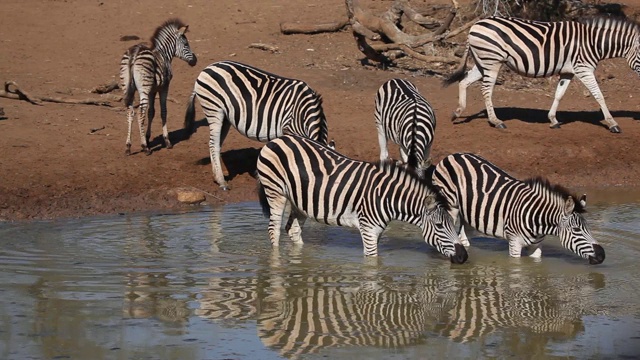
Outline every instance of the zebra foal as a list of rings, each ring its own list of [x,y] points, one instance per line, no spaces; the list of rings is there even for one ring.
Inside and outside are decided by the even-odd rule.
[[[459,81],[459,106],[453,114],[453,119],[459,118],[466,107],[466,88],[476,81],[482,79],[481,91],[483,95],[489,122],[497,128],[505,128],[504,123],[496,117],[492,101],[492,93],[500,69],[504,63],[516,73],[529,77],[549,77],[558,74],[560,78],[548,116],[552,128],[558,128],[560,124],[555,116],[560,101],[564,95],[571,80],[576,77],[583,83],[600,106],[606,124],[612,133],[620,133],[620,127],[610,114],[594,74],[595,69],[601,60],[613,58],[625,58],[630,66],[636,73],[640,74],[640,27],[634,22],[625,18],[613,17],[599,17],[577,21],[549,22],[533,21],[515,18],[492,17],[478,21],[470,29],[466,50],[459,68],[443,82],[445,86]],[[466,61],[470,53],[475,64],[470,71],[466,72]]]
[[[378,90],[375,101],[375,117],[380,149],[380,158],[382,162],[388,159],[387,141],[390,140],[399,145],[402,161],[412,168],[416,170],[420,177],[424,177],[424,171],[431,165],[430,152],[435,133],[436,123],[435,115],[431,106],[428,102],[419,92],[415,85],[408,81],[401,79],[393,79],[384,83]]]
[[[327,144],[327,125],[322,106],[322,98],[303,81],[281,77],[244,64],[230,61],[222,61],[211,64],[199,74],[187,106],[184,125],[189,137],[195,130],[195,98],[198,98],[209,125],[209,148],[214,179],[223,190],[230,189],[223,175],[220,157],[221,146],[231,126],[250,139],[266,142],[288,133],[300,135]]]
[[[605,258],[605,251],[594,239],[582,214],[586,205],[586,194],[578,199],[561,186],[553,185],[541,178],[534,178],[523,181],[514,178],[488,161],[477,155],[466,153],[457,153],[446,157],[432,169],[431,179],[447,199],[450,206],[450,214],[454,220],[460,216],[460,240],[465,245],[470,245],[463,228],[465,222],[482,233],[509,241],[509,252],[511,257],[520,257],[522,247],[528,247],[532,257],[541,257],[540,245],[545,235],[554,235],[560,238],[562,246],[587,259],[592,264],[601,264]]]
[[[154,105],[156,94],[159,93],[163,134],[165,146],[170,149],[172,145],[169,139],[166,123],[167,117],[166,102],[172,74],[171,62],[174,56],[186,61],[190,66],[195,66],[197,62],[197,57],[192,51],[185,35],[189,27],[178,19],[170,19],[156,29],[151,39],[152,47],[143,43],[132,46],[126,51],[121,60],[120,69],[120,86],[123,91],[123,101],[127,109],[128,131],[126,143],[126,155],[130,155],[132,123],[135,113],[133,104],[135,92],[139,92],[139,107],[138,122],[140,134],[142,151],[149,155],[151,152],[148,146],[151,133],[151,126],[155,113]],[[149,117],[146,132],[144,128],[145,117]]]
[[[447,212],[446,203],[439,193],[420,179],[412,172],[397,166],[393,162],[370,163],[353,160],[339,154],[332,149],[318,142],[295,135],[285,135],[266,144],[258,156],[257,170],[260,187],[260,201],[264,212],[269,218],[268,232],[272,246],[278,246],[282,219],[285,213],[290,213],[285,229],[294,242],[302,244],[301,227],[307,217],[326,224],[359,228],[364,247],[364,255],[377,257],[377,244],[382,233],[392,219],[411,223],[421,228],[424,240],[450,259],[454,263],[464,263],[467,259],[466,249],[459,243],[452,219]]]

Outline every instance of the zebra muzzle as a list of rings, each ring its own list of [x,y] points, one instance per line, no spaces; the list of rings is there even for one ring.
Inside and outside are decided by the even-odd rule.
[[[594,254],[594,256],[589,256],[589,263],[593,265],[600,264],[605,260],[605,252],[603,248],[599,245],[597,244],[593,244]]]
[[[456,253],[449,258],[452,263],[461,264],[465,263],[468,259],[468,255],[467,251],[463,245],[459,244],[454,244],[455,252]]]

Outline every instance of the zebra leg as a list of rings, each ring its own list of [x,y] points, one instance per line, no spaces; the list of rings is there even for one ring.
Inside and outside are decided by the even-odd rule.
[[[573,74],[569,74],[565,75],[561,75],[556,91],[553,103],[548,114],[548,118],[551,123],[550,128],[559,128],[560,124],[557,120],[556,116],[556,112],[560,101],[564,95],[573,77]]]
[[[209,146],[211,163],[215,181],[225,191],[229,190],[229,186],[226,182],[222,169],[221,158],[221,154],[220,156],[222,142],[224,139],[223,134],[224,132],[225,137],[230,125],[225,120],[224,115],[219,111],[214,118],[210,118],[207,114],[207,119],[209,123],[210,133]],[[226,125],[226,132],[225,130]]]
[[[135,111],[133,105],[133,104],[127,106],[127,114],[128,130],[126,142],[126,146],[125,155],[128,155],[127,156],[131,154],[131,135],[132,129],[133,119],[135,115]]]
[[[150,143],[151,133],[152,122],[155,116],[155,103],[156,93],[157,92],[153,91],[149,94],[149,103],[147,114],[147,119],[148,121],[146,129],[145,138],[148,145]],[[151,152],[149,148],[149,153]]]
[[[608,109],[605,102],[604,97],[600,90],[596,79],[594,74],[593,69],[586,69],[575,73],[578,77],[587,88],[591,94],[600,106],[604,116],[604,121],[607,125],[611,133],[620,133],[621,131],[617,123],[613,118]]]
[[[517,258],[521,257],[522,247],[522,242],[517,239],[509,238],[509,254],[511,257],[515,257]]]
[[[464,224],[463,220],[461,216],[459,216],[460,212],[458,208],[453,208],[455,207],[451,206],[449,213],[454,221],[455,223],[456,221],[460,228],[459,231],[459,237],[460,241],[463,246],[468,247],[470,246],[470,243],[464,230]]]
[[[141,142],[141,150],[145,152],[148,155],[152,154],[149,150],[145,132],[145,118],[147,117],[148,99],[141,94],[140,99],[139,111],[138,118],[138,122],[140,134]]]
[[[475,64],[472,69],[468,72],[464,79],[460,81],[459,86],[459,106],[454,112],[452,116],[452,121],[460,117],[462,113],[466,108],[467,88],[473,83],[481,79],[482,75],[480,71]]]
[[[539,242],[537,243],[535,243],[528,246],[529,257],[534,258],[541,258],[542,253],[541,250],[541,243]]]
[[[288,200],[284,195],[278,193],[270,194],[268,193],[266,194],[270,208],[270,217],[269,221],[268,230],[269,237],[271,244],[275,247],[279,246],[279,241],[282,222],[282,219],[286,209]]]
[[[383,128],[382,129],[382,124],[378,123],[377,126],[378,134],[378,138],[380,149],[380,160],[385,162],[388,158],[388,146],[387,142],[386,135]]]
[[[503,129],[507,126],[500,120],[496,116],[494,107],[492,101],[492,95],[497,78],[501,65],[499,63],[490,68],[485,69],[482,79],[483,79],[482,87],[481,88],[485,103],[486,110],[487,112],[488,120],[495,128]]]
[[[159,93],[159,97],[161,109],[161,116],[163,136],[164,141],[167,149],[171,149],[173,147],[170,141],[167,126],[167,110],[166,103],[168,95],[168,85],[161,89]]]
[[[302,231],[302,227],[306,219],[300,212],[293,208],[290,213],[288,221],[285,227],[285,229],[293,242],[297,244],[302,244],[303,242],[301,235]]]
[[[376,225],[369,224],[366,222],[361,220],[359,224],[359,228],[362,240],[363,241],[364,253],[365,256],[378,256],[377,247],[379,240],[384,228]]]

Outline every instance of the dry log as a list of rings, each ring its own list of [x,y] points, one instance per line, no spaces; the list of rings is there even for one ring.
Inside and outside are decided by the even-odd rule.
[[[336,32],[341,30],[351,23],[346,19],[340,21],[318,24],[305,24],[285,22],[280,24],[281,33],[286,34],[313,34],[327,32]]]
[[[90,99],[84,100],[66,99],[55,97],[42,97],[32,96],[22,89],[13,81],[5,81],[4,90],[0,90],[0,97],[12,99],[23,100],[36,105],[43,105],[42,102],[64,103],[69,104],[79,104],[103,106],[111,107],[113,106],[110,102]]]

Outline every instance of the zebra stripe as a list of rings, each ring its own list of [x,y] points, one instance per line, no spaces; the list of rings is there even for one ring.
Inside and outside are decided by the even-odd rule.
[[[261,185],[260,193],[261,203],[270,220],[268,230],[271,243],[275,246],[279,245],[280,228],[283,214],[291,212],[285,229],[294,242],[301,243],[301,227],[307,217],[326,224],[359,228],[362,237],[365,255],[376,256],[379,237],[391,220],[405,221],[420,227],[425,241],[456,263],[464,263],[467,258],[466,250],[458,242],[453,226],[453,222],[446,210],[446,204],[437,191],[422,181],[413,173],[389,163],[368,163],[350,159],[315,141],[294,135],[287,135],[270,142],[260,152],[257,165],[258,178]]]
[[[400,153],[403,161],[416,170],[422,178],[424,171],[431,163],[430,156],[431,146],[434,138],[436,125],[435,115],[431,106],[428,102],[419,92],[415,85],[408,81],[400,79],[393,79],[384,83],[377,92],[375,103],[375,117],[380,148],[380,159],[383,161],[388,159],[387,141],[390,140],[400,146]]]
[[[522,247],[528,247],[533,257],[541,257],[540,244],[545,235],[554,235],[559,237],[563,246],[584,258],[588,258],[591,264],[603,263],[605,256],[604,249],[595,241],[582,214],[586,201],[586,194],[576,201],[576,197],[560,186],[553,186],[547,181],[541,178],[534,178],[523,181],[516,179],[481,157],[473,154],[465,153],[458,153],[445,157],[433,170],[432,179],[434,184],[439,187],[451,206],[450,213],[454,219],[460,219],[482,233],[509,241],[509,252],[512,257],[520,257]],[[468,245],[468,241],[464,232],[464,226],[460,226],[460,236],[463,244]]]
[[[327,125],[322,106],[322,98],[303,81],[281,77],[244,64],[230,61],[221,61],[210,65],[199,74],[187,108],[184,125],[189,137],[195,130],[195,115],[194,100],[198,98],[208,122],[210,131],[209,149],[215,181],[224,189],[228,191],[228,186],[224,178],[220,161],[220,152],[222,144],[231,126],[250,139],[266,142],[288,133],[300,135],[327,144]]]
[[[166,124],[167,116],[166,102],[172,74],[171,62],[174,56],[186,61],[190,66],[195,66],[197,62],[197,57],[191,50],[185,34],[189,27],[177,19],[170,19],[156,29],[151,39],[152,45],[151,47],[143,43],[132,46],[126,51],[121,60],[120,69],[120,86],[123,91],[123,100],[127,110],[128,132],[126,143],[126,155],[130,155],[132,123],[135,113],[133,104],[135,92],[139,92],[139,107],[138,122],[140,133],[142,151],[150,155],[151,151],[148,147],[151,133],[151,126],[155,113],[154,103],[156,94],[159,92],[164,142],[167,148],[172,148]],[[145,135],[144,122],[148,116],[148,122]]]
[[[514,18],[492,17],[477,22],[470,29],[466,50],[459,68],[445,81],[445,85],[459,81],[459,106],[453,114],[454,119],[460,117],[466,106],[466,90],[468,86],[478,80],[482,79],[482,91],[490,124],[500,128],[505,128],[504,123],[496,117],[492,101],[492,92],[501,66],[505,64],[513,71],[527,77],[547,77],[560,74],[560,80],[557,87],[554,100],[548,115],[552,129],[561,126],[556,117],[557,108],[571,80],[576,76],[587,88],[600,106],[604,116],[604,121],[611,132],[620,133],[620,128],[608,110],[594,74],[595,69],[600,61],[606,59],[624,57],[635,72],[640,74],[640,53],[638,45],[640,38],[640,27],[635,23],[625,18],[611,17],[598,17],[579,21],[549,22],[532,21]],[[466,60],[470,52],[476,65],[466,74]]]

